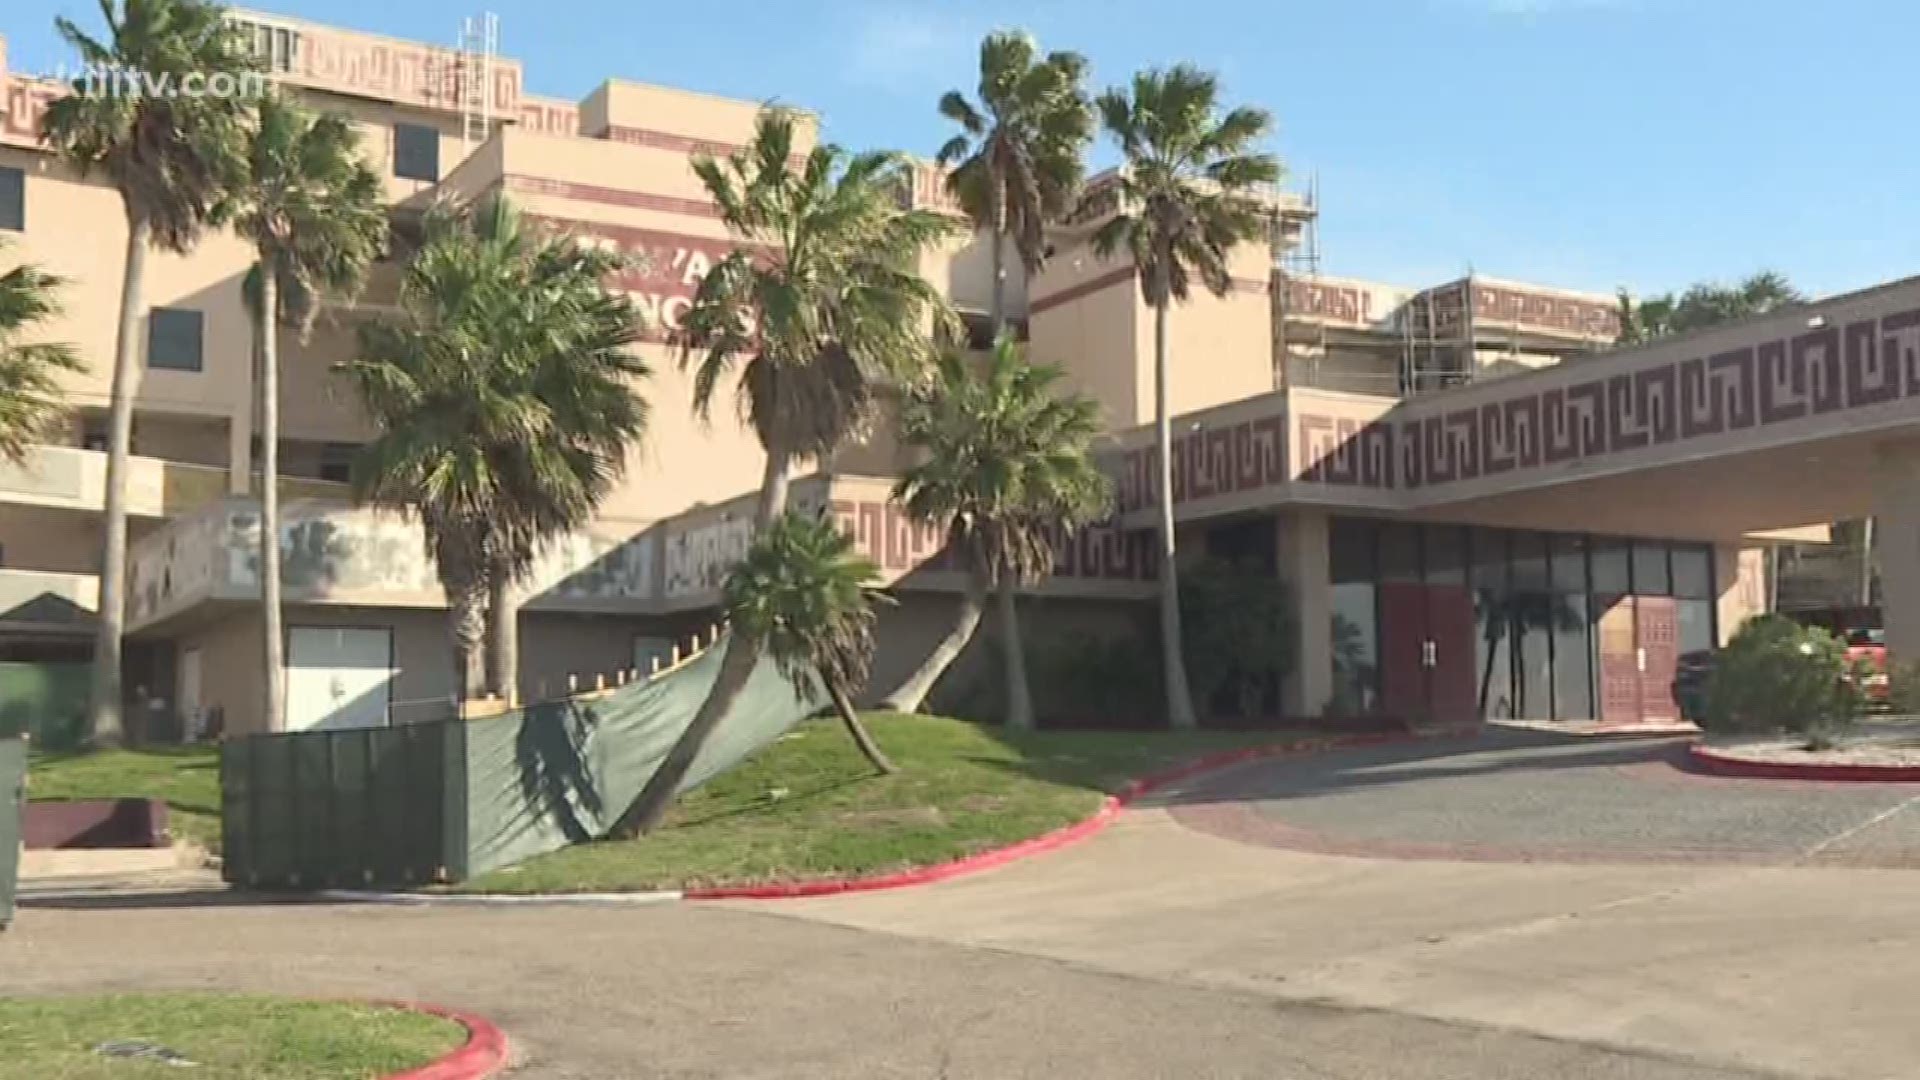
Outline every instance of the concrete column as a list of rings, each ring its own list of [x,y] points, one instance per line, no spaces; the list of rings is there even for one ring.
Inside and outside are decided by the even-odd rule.
[[[1748,619],[1766,613],[1768,604],[1767,581],[1768,550],[1764,548],[1743,548],[1736,544],[1717,544],[1714,550],[1716,610],[1719,645],[1724,646]]]
[[[1276,519],[1279,575],[1289,588],[1295,623],[1295,655],[1292,675],[1283,686],[1282,707],[1286,717],[1318,716],[1331,696],[1333,687],[1333,662],[1331,642],[1331,596],[1327,513],[1311,509],[1289,509]]]
[[[230,416],[228,421],[229,437],[229,493],[237,496],[251,493],[253,465],[252,441],[253,431],[252,408],[242,407]]]
[[[1877,447],[1874,465],[1873,513],[1876,518],[1876,549],[1879,554],[1884,619],[1889,657],[1902,662],[1920,661],[1920,443],[1899,443]]]

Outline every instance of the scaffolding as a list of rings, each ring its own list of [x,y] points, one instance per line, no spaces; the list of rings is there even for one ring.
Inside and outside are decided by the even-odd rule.
[[[464,152],[469,153],[491,135],[494,118],[494,68],[499,46],[499,19],[495,13],[486,12],[463,20],[458,40],[459,61],[457,85],[462,116],[462,133]]]

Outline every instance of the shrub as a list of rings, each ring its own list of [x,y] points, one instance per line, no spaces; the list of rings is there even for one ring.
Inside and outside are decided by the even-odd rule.
[[[1210,558],[1182,571],[1180,592],[1184,658],[1196,709],[1202,716],[1221,715],[1254,718],[1278,710],[1277,688],[1291,675],[1295,633],[1286,584],[1257,565]]]
[[[1708,683],[1702,728],[1713,733],[1770,733],[1784,731],[1813,734],[1817,740],[1830,739],[1834,729],[1850,721],[1864,707],[1858,687],[1850,680],[1844,644],[1821,629],[1803,626],[1776,614],[1749,620],[1720,654]]]

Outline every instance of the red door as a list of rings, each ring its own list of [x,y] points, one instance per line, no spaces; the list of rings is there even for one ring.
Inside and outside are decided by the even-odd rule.
[[[1635,602],[1635,622],[1641,719],[1648,721],[1678,721],[1678,709],[1672,693],[1672,685],[1677,669],[1678,647],[1678,611],[1676,599],[1666,597],[1636,597]]]
[[[1471,591],[1462,585],[1437,585],[1427,587],[1427,628],[1431,717],[1441,723],[1463,723],[1474,720],[1478,711],[1476,657],[1476,619]]]
[[[1595,602],[1603,607],[1597,627],[1599,671],[1600,721],[1607,723],[1637,723],[1641,718],[1641,676],[1635,639],[1636,633],[1635,598],[1631,596],[1595,596]]]
[[[1383,582],[1379,587],[1381,655],[1381,709],[1386,716],[1405,721],[1420,721],[1427,716],[1426,622],[1427,590],[1422,584],[1407,582]]]

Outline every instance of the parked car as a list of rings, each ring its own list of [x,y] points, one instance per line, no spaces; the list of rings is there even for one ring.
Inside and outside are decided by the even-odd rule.
[[[1889,693],[1888,663],[1884,629],[1877,627],[1856,627],[1843,632],[1849,671],[1859,673],[1862,693],[1874,704],[1885,704]]]

